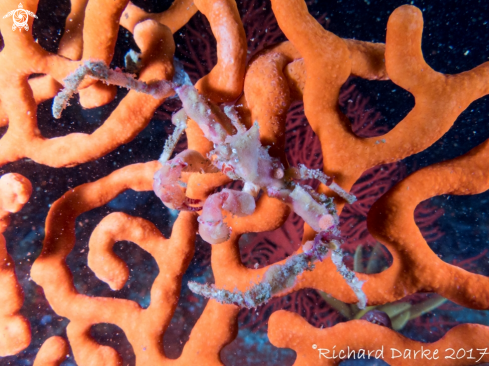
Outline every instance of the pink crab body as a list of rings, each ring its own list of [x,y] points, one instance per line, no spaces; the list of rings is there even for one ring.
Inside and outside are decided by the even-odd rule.
[[[215,154],[215,163],[228,167],[226,172],[231,172],[230,178],[237,176],[244,181],[252,184],[261,188],[274,187],[278,189],[284,187],[284,183],[282,179],[284,175],[284,168],[279,160],[270,156],[266,148],[262,146],[259,137],[259,126],[256,122],[250,129],[232,136],[227,137],[224,144],[216,147],[210,154]]]

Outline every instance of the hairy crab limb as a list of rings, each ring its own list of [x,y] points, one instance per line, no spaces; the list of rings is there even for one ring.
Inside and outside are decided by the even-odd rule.
[[[211,298],[225,304],[235,304],[241,307],[251,308],[255,308],[267,302],[274,296],[286,291],[294,286],[298,276],[304,272],[313,270],[314,266],[314,262],[324,258],[328,253],[329,249],[329,244],[322,244],[317,251],[312,251],[296,254],[288,258],[284,264],[277,264],[270,266],[263,276],[262,281],[243,292],[237,290],[231,291],[223,289],[219,289],[212,285],[189,282],[188,284],[191,291],[207,298]]]
[[[187,119],[187,116],[184,109],[182,109],[172,115],[172,123],[176,126],[171,136],[169,136],[165,142],[165,144],[163,152],[158,160],[162,165],[166,163],[170,158],[180,138],[187,127],[186,123]]]
[[[188,116],[196,122],[202,130],[207,139],[208,139],[215,144],[219,144],[223,143],[227,136],[234,134],[237,132],[231,121],[221,109],[209,101],[203,96],[199,94],[196,88],[192,85],[186,85],[178,86],[175,90],[181,101]]]
[[[294,190],[286,189],[277,190],[275,189],[268,189],[267,194],[271,197],[277,198],[288,204],[296,214],[300,216],[313,230],[319,233],[314,242],[316,248],[320,241],[324,241],[327,239],[340,239],[339,224],[339,218],[334,207],[333,199],[316,192],[310,187],[294,183]]]
[[[295,184],[293,191],[287,189],[278,191],[269,190],[269,195],[280,199],[291,206],[292,210],[304,220],[314,231],[318,232],[309,249],[316,253],[321,244],[323,245],[334,240],[341,240],[339,228],[339,218],[334,207],[333,199],[325,196],[314,191],[312,187]],[[318,253],[319,260],[322,261],[321,257]]]
[[[223,109],[225,114],[230,120],[234,127],[236,128],[237,134],[241,134],[245,133],[247,129],[246,129],[245,125],[241,122],[238,113],[235,108],[234,105],[225,105]]]
[[[314,244],[310,241],[303,244],[304,252],[296,254],[288,258],[284,264],[277,264],[270,266],[259,283],[255,284],[243,292],[236,289],[232,291],[218,288],[213,285],[196,283],[192,281],[188,283],[189,289],[196,294],[213,299],[224,304],[234,304],[241,307],[254,308],[266,303],[273,297],[289,290],[295,285],[298,276],[307,271],[312,271],[314,268],[314,263],[322,260],[330,253],[333,262],[336,266],[339,272],[353,290],[359,301],[356,305],[361,309],[365,309],[367,302],[366,294],[361,289],[364,282],[359,280],[355,276],[354,272],[349,270],[343,263],[343,254],[339,248],[340,243],[337,239],[333,239],[326,243],[322,242],[312,251]]]
[[[322,232],[328,230],[338,230],[339,220],[331,200],[323,203],[316,201],[310,193],[300,185],[296,185],[294,189],[289,196],[286,202],[289,202],[294,212],[304,219],[304,220],[315,232]]]
[[[237,216],[246,216],[252,214],[255,210],[255,201],[253,196],[245,192],[227,189],[223,190],[208,197],[203,207],[202,214],[198,219],[199,223],[199,233],[204,240],[211,244],[219,244],[229,239],[231,233],[230,229],[224,221],[221,208]]]
[[[192,150],[185,150],[177,155],[174,159],[170,160],[163,164],[162,168],[157,171],[154,176],[153,189],[155,193],[167,207],[179,210],[184,210],[199,211],[202,207],[191,207],[190,204],[198,204],[200,201],[188,199],[185,194],[185,184],[180,181],[183,172],[198,172],[205,173],[218,171],[212,165],[210,161],[202,156],[199,152]]]
[[[365,309],[367,302],[367,298],[365,294],[362,290],[362,287],[365,281],[360,281],[356,276],[354,272],[347,268],[343,261],[344,254],[339,248],[332,251],[331,258],[338,271],[345,280],[351,289],[353,290],[359,301],[356,305],[361,309]]]
[[[86,76],[106,82],[106,83],[123,87],[154,96],[155,98],[168,97],[174,95],[175,83],[166,80],[162,80],[149,84],[135,79],[132,74],[123,73],[120,69],[113,70],[106,66],[104,62],[98,61],[86,61],[74,72],[64,80],[65,88],[57,94],[53,101],[52,111],[55,118],[59,119],[63,110],[67,107],[69,101],[78,90],[82,82]]]
[[[347,192],[337,184],[333,180],[333,178],[328,176],[320,170],[316,169],[311,169],[300,163],[297,168],[291,168],[289,173],[293,179],[315,179],[319,181],[327,186],[350,204],[354,203],[356,200],[355,196]]]

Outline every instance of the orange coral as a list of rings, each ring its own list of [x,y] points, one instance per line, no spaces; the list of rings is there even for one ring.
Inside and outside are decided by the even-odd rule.
[[[49,139],[42,136],[37,125],[37,105],[53,97],[62,87],[65,78],[87,60],[103,61],[108,66],[113,58],[119,23],[132,33],[141,52],[142,66],[138,80],[149,82],[173,79],[174,42],[172,37],[198,10],[207,17],[217,42],[217,62],[210,73],[195,83],[200,94],[216,105],[235,104],[242,123],[248,128],[256,121],[259,125],[261,143],[288,168],[285,152],[285,124],[291,101],[303,99],[306,117],[321,143],[325,173],[335,177],[335,182],[347,190],[371,167],[399,160],[426,149],[445,133],[469,104],[488,93],[488,62],[460,75],[443,75],[426,64],[421,51],[422,18],[420,10],[410,5],[397,8],[388,19],[386,45],[343,39],[324,29],[309,13],[304,0],[272,0],[273,12],[288,41],[267,48],[247,61],[246,37],[235,0],[176,0],[165,13],[149,14],[126,0],[73,0],[57,55],[46,52],[34,39],[31,31],[11,32],[11,18],[1,19],[0,28],[6,46],[0,53],[0,125],[9,127],[0,141],[0,166],[23,158],[54,167],[73,166],[103,157],[115,148],[132,140],[149,122],[154,113],[170,94],[157,98],[130,90],[99,129],[91,134],[75,134]],[[83,295],[76,288],[66,259],[75,246],[75,220],[83,213],[104,205],[126,190],[152,191],[153,175],[161,166],[156,161],[126,166],[101,179],[69,190],[49,209],[42,252],[31,268],[32,279],[41,287],[55,313],[70,320],[66,335],[78,365],[118,365],[122,359],[113,348],[98,344],[89,333],[93,324],[108,323],[120,326],[132,346],[138,366],[164,363],[220,365],[220,350],[236,337],[238,307],[209,300],[178,360],[166,357],[161,340],[176,309],[184,274],[193,256],[197,224],[196,213],[180,212],[168,240],[147,220],[122,213],[111,213],[100,222],[90,238],[88,264],[97,277],[116,291],[125,286],[129,273],[126,264],[111,250],[116,242],[127,240],[135,243],[154,257],[160,271],[151,288],[151,304],[145,309],[130,300]],[[415,223],[412,212],[421,201],[440,194],[474,194],[489,190],[489,140],[462,157],[422,169],[405,179],[376,202],[368,216],[368,229],[393,255],[393,265],[376,275],[360,275],[369,305],[385,304],[416,292],[435,292],[467,307],[489,309],[488,279],[445,263],[431,251]],[[418,350],[422,345],[383,327],[363,321],[352,321],[324,330],[315,329],[298,316],[280,310],[270,318],[269,338],[275,346],[293,348],[298,354],[296,365],[311,365],[319,358],[313,343],[328,349],[375,349],[383,347]],[[394,129],[382,136],[367,139],[356,136],[338,106],[340,89],[351,75],[371,80],[390,80],[415,96],[416,106]],[[262,194],[252,215],[241,217],[227,216],[226,223],[233,229],[229,241],[212,246],[211,264],[216,287],[244,291],[278,264],[250,270],[241,262],[239,241],[243,234],[275,230],[283,224],[291,211],[287,204]],[[2,308],[0,315],[0,356],[15,354],[27,346],[31,337],[27,320],[19,314],[23,299],[4,240],[0,235],[0,273]],[[306,288],[319,289],[351,304],[357,300],[329,258],[325,260],[278,295]],[[17,212],[27,201],[32,189],[28,180],[19,175],[4,175],[0,180],[0,233],[6,230],[9,212]],[[451,330],[441,341],[423,347],[430,350],[449,347],[481,348],[489,330],[484,326],[464,325]],[[187,197],[202,201],[230,179],[222,173],[186,173],[183,177]],[[80,105],[90,109],[113,101],[116,87],[86,78],[80,90]],[[68,352],[68,343],[61,337],[50,337],[41,348],[34,365],[59,365]],[[213,148],[194,120],[187,120],[188,148],[206,156]],[[0,3],[1,15],[17,7],[16,1],[6,0]],[[319,190],[334,198],[340,212],[345,202],[324,186]],[[35,13],[38,1],[26,0],[24,7]],[[315,234],[306,226],[303,242]],[[401,360],[384,358],[394,364],[406,364]],[[323,364],[335,363],[324,358]]]
[[[376,356],[391,365],[407,365],[411,364],[424,365],[470,365],[476,362],[487,362],[489,358],[486,347],[489,328],[485,326],[474,324],[463,324],[452,329],[439,341],[431,343],[416,342],[405,337],[386,327],[361,320],[354,320],[336,325],[327,329],[314,328],[298,315],[283,311],[277,311],[270,317],[269,332],[270,341],[276,346],[291,348],[297,352],[297,359],[294,366],[311,365],[337,365],[350,354],[350,358],[374,360]],[[460,349],[464,350],[463,356],[457,359],[457,353]],[[466,356],[464,351],[472,350],[471,354]]]
[[[182,277],[193,256],[196,227],[195,213],[181,213],[174,225],[171,238],[167,241],[150,221],[120,213],[115,213],[105,217],[92,234],[88,264],[98,277],[115,289],[123,287],[128,277],[127,267],[111,250],[116,241],[129,240],[139,245],[154,257],[161,273],[156,279],[151,290],[151,305],[145,310],[133,301],[100,297],[91,297],[78,293],[74,286],[70,272],[65,262],[67,256],[75,245],[75,220],[82,213],[105,204],[127,189],[140,190],[151,190],[153,174],[160,164],[154,162],[125,167],[98,181],[80,186],[68,192],[53,204],[47,219],[43,251],[32,267],[32,277],[44,290],[46,296],[55,312],[71,320],[67,332],[74,356],[79,364],[116,365],[121,362],[119,355],[111,348],[97,344],[90,335],[90,326],[99,323],[116,324],[124,331],[133,347],[138,363],[142,365],[161,363],[169,360],[162,354],[161,338],[169,324],[177,303],[175,299],[179,296]],[[219,350],[233,338],[235,325],[228,320],[229,314],[236,315],[237,310],[232,306],[223,306],[211,301],[194,328],[181,357],[174,363],[184,365],[194,364],[196,357],[205,358],[211,364],[218,363]],[[204,336],[212,323],[214,336],[208,339]]]
[[[32,79],[33,95],[26,77],[34,73],[48,74],[60,83],[67,75],[78,67],[79,63],[46,52],[35,42],[30,31],[19,33],[10,31],[12,18],[1,20],[0,25],[5,45],[0,54],[0,61],[2,68],[0,75],[0,98],[4,112],[8,117],[9,128],[0,141],[0,165],[26,157],[37,162],[56,167],[75,165],[101,157],[115,148],[135,137],[148,123],[156,109],[164,99],[156,100],[152,97],[134,92],[128,94],[101,128],[90,135],[80,134],[71,134],[61,138],[49,139],[42,137],[37,126],[36,103],[48,98],[50,93],[40,96],[34,87],[38,86],[45,94],[44,85],[51,79],[44,77],[40,80]],[[83,46],[83,60],[92,58],[109,62],[112,57],[117,35],[117,22],[124,7],[124,2],[119,2],[119,8],[114,6],[113,2],[91,1],[86,10],[89,21],[84,21],[83,28],[85,42]],[[135,31],[135,39],[141,49],[144,67],[141,73],[141,80],[167,79],[172,77],[171,61],[174,47],[171,35],[167,28],[150,20],[139,24]],[[17,2],[5,1],[0,6],[1,13],[6,13]],[[25,7],[35,10],[38,1],[29,1]],[[98,24],[108,24],[107,32],[99,32]],[[69,55],[77,59],[79,55],[68,51]],[[71,18],[81,23],[84,17]],[[110,12],[100,10],[110,8]],[[51,86],[51,91],[57,90]]]
[[[340,87],[349,75],[349,51],[339,38],[319,27],[301,1],[291,1],[286,4],[278,4],[273,8],[279,23],[292,42],[297,38],[297,48],[303,57],[307,74],[318,74],[318,70],[328,70],[311,79],[312,83],[305,82],[304,93],[305,112],[311,125],[321,140],[326,172],[335,176],[342,186],[350,188],[364,171],[376,165],[397,160],[427,148],[451,126],[459,114],[475,99],[488,93],[485,75],[489,63],[484,64],[471,71],[456,75],[445,76],[432,70],[424,61],[421,52],[422,17],[419,10],[411,5],[397,8],[390,17],[387,29],[386,52],[385,56],[387,73],[392,80],[414,94],[416,98],[416,106],[393,130],[382,136],[363,139],[356,137],[347,126],[346,118],[339,110],[336,104]],[[474,275],[444,263],[431,252],[415,225],[413,217],[414,208],[422,201],[438,194],[455,193],[455,187],[440,191],[436,186],[435,174],[430,178],[420,171],[417,176],[423,175],[422,186],[428,191],[417,200],[412,191],[403,193],[402,210],[409,216],[410,230],[407,226],[407,217],[400,219],[398,226],[394,227],[393,221],[377,216],[377,209],[390,195],[386,195],[369,214],[369,227],[374,235],[390,249],[394,257],[393,266],[383,273],[371,276],[359,275],[362,280],[366,280],[365,289],[370,305],[384,303],[396,300],[416,291],[436,291],[456,302],[481,308],[489,308],[489,303],[485,296],[479,296],[476,304],[473,294],[464,294],[458,290],[458,284],[450,282],[451,276],[440,271],[440,267],[462,274],[465,281],[474,281],[478,286],[464,287],[482,295],[484,283],[481,276]],[[349,289],[338,280],[333,280],[336,271],[330,262],[326,261],[317,267],[314,274],[306,274],[296,288],[316,288],[331,294],[335,297],[350,302],[354,301]],[[315,51],[320,41],[324,48],[341,49],[343,54],[341,63],[336,59],[322,59],[322,65],[330,63],[330,67],[320,69],[316,62],[330,53],[320,54]],[[394,246],[392,236],[387,239],[384,233],[377,232],[376,226],[387,226],[401,237],[404,245]],[[459,162],[476,175],[482,174],[477,193],[487,190],[482,168]],[[329,102],[320,93],[323,84],[334,85],[336,92]],[[407,187],[415,174],[397,187]],[[331,72],[330,70],[341,66],[347,70]],[[435,276],[425,275],[429,269],[438,274]],[[311,34],[318,34],[316,41],[311,41]],[[481,145],[476,151],[483,155],[484,149]],[[307,71],[309,56],[312,63],[310,71]],[[390,212],[394,206],[390,202],[386,206]],[[415,262],[415,268],[420,268],[419,274],[412,270]],[[410,202],[411,209],[407,210],[405,202]],[[303,24],[311,24],[307,31]],[[421,244],[414,244],[416,236]],[[447,95],[440,101],[438,95]],[[466,92],[464,86],[471,86]],[[290,14],[296,14],[296,20]],[[460,172],[459,178],[465,174]]]
[[[2,305],[0,313],[0,329],[2,330],[0,336],[0,356],[4,356],[17,353],[29,345],[31,337],[29,325],[27,321],[19,312],[23,302],[23,292],[18,282],[15,274],[14,263],[12,259],[7,252],[6,242],[3,234],[10,222],[9,213],[18,212],[24,205],[28,201],[32,191],[31,182],[19,174],[5,174],[0,179],[0,287],[2,290],[0,293],[0,300]]]

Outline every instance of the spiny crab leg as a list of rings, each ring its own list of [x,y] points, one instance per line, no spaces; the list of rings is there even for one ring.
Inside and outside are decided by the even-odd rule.
[[[347,268],[343,262],[343,255],[339,247],[340,243],[333,240],[331,242],[318,246],[316,251],[306,251],[291,256],[282,264],[271,265],[264,274],[262,279],[259,283],[251,285],[246,291],[220,289],[213,285],[190,282],[188,284],[191,291],[202,296],[213,299],[225,304],[236,304],[241,307],[251,308],[255,308],[269,301],[274,295],[278,295],[288,288],[288,284],[295,283],[297,277],[306,271],[312,271],[314,268],[314,263],[320,259],[330,255],[332,260],[347,283],[354,292],[359,300],[357,305],[361,310],[366,307],[367,299],[361,288],[364,283],[356,278],[355,273]]]
[[[297,168],[290,168],[288,172],[291,177],[295,179],[314,179],[319,181],[327,186],[350,204],[354,203],[356,200],[355,196],[347,192],[337,184],[334,182],[332,177],[330,177],[320,170],[318,169],[311,169],[300,163]]]
[[[231,121],[219,107],[208,101],[203,96],[199,94],[196,88],[192,85],[183,85],[174,89],[182,102],[184,109],[188,116],[197,123],[203,132],[206,138],[215,144],[223,144],[227,136],[236,134],[237,130],[234,126]]]
[[[318,248],[326,243],[336,243],[342,240],[342,238],[338,235],[336,235],[331,232],[320,232],[315,236],[312,247],[313,248],[309,249],[314,251],[318,257],[319,261],[322,261],[322,259],[320,255],[319,256]],[[304,250],[307,250],[307,246],[303,246]],[[340,248],[336,246],[332,248],[334,249],[338,249]]]
[[[158,161],[163,165],[169,160],[178,142],[181,137],[187,126],[186,124],[187,116],[184,109],[182,109],[172,115],[172,123],[176,126],[171,136],[169,136],[165,142],[164,149]]]
[[[113,70],[106,66],[104,62],[100,61],[86,61],[73,73],[64,79],[65,86],[63,90],[58,93],[54,99],[52,110],[53,116],[57,119],[59,119],[63,110],[67,107],[71,98],[78,90],[82,82],[86,76],[97,80],[101,80],[109,84],[115,85],[138,91],[139,92],[151,95],[157,98],[174,95],[175,83],[165,80],[158,81],[150,84],[137,80],[130,74],[123,73],[120,69]]]

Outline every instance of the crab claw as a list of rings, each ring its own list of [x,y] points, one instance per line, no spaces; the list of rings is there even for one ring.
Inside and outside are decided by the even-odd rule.
[[[168,208],[180,210],[183,209],[186,197],[183,187],[179,184],[179,180],[182,170],[187,165],[180,161],[170,161],[165,164],[155,173],[153,183],[153,189],[155,193]]]
[[[199,152],[192,150],[185,150],[173,159],[166,162],[162,166],[154,175],[153,188],[155,193],[167,207],[178,210],[197,211],[201,210],[190,206],[192,204],[196,204],[200,202],[187,198],[184,189],[184,185],[180,180],[183,172],[214,172],[215,168],[211,165],[210,161],[202,156]]]
[[[186,197],[185,202],[185,203],[189,205],[191,204],[195,205],[200,203],[203,202],[199,199],[193,199]]]
[[[231,230],[223,220],[221,209],[228,211],[233,214],[239,216],[244,216],[249,215],[254,212],[256,206],[253,196],[247,193],[228,189],[224,189],[220,192],[212,195],[208,197],[203,207],[202,215],[198,218],[199,224],[199,233],[203,239],[211,244],[218,244],[228,240],[231,234]]]
[[[188,211],[195,212],[202,210],[203,207],[201,206],[189,206],[191,205],[195,205],[201,203],[201,200],[199,199],[192,199],[187,197],[186,196],[185,201],[183,204],[184,208],[182,210]]]

